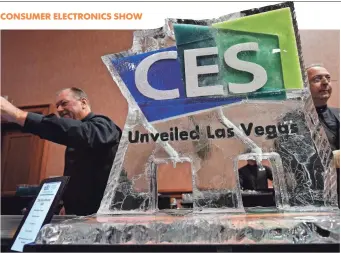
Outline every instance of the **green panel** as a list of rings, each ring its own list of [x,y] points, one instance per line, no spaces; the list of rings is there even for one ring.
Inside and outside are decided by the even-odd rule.
[[[186,50],[211,47],[216,47],[216,43],[212,32],[212,28],[205,26],[192,25],[188,24],[183,24],[179,25],[174,23],[174,30],[176,39],[178,56],[181,68],[183,82],[186,83],[185,78],[184,55],[184,51]],[[199,75],[198,80],[199,86],[205,86],[224,85],[220,79],[219,74],[207,74],[203,75]],[[213,55],[211,56],[202,56],[197,58],[197,66],[214,65],[220,65],[217,55]]]
[[[211,25],[215,28],[239,31],[264,34],[273,35],[277,36],[279,41],[280,54],[282,65],[284,84],[285,88],[288,89],[303,88],[303,84],[301,71],[296,41],[295,33],[293,27],[290,8],[285,8],[267,12],[244,17],[234,20],[218,23]]]
[[[225,64],[220,70],[220,76],[224,81],[224,83],[237,83],[246,85],[253,80],[253,76],[251,73],[237,70],[230,67],[224,62],[224,54],[227,49],[237,44],[252,42],[258,43],[259,51],[243,51],[238,54],[238,59],[249,62],[255,63],[261,66],[266,70],[268,79],[265,85],[256,92],[273,91],[278,91],[284,89],[281,61],[279,53],[273,53],[273,49],[277,49],[279,46],[277,36],[264,34],[250,33],[230,30],[222,29],[218,29],[216,37],[216,44],[218,48],[219,62]]]
[[[245,51],[238,54],[239,59],[258,64],[266,70],[268,77],[267,83],[260,89],[255,92],[244,94],[236,94],[230,93],[229,96],[247,96],[250,100],[251,98],[274,99],[285,99],[284,85],[282,71],[281,62],[279,53],[273,53],[273,49],[279,49],[278,37],[273,35],[234,31],[235,30],[219,29],[210,27],[194,25],[184,24],[179,25],[175,23],[174,28],[178,52],[178,57],[181,67],[183,81],[185,84],[184,55],[185,50],[210,47],[218,47],[218,55],[198,57],[197,62],[198,66],[219,64],[219,74],[211,74],[199,75],[198,80],[200,86],[207,86],[222,85],[227,87],[230,82],[248,85],[253,79],[253,75],[249,72],[245,72],[230,68],[225,62],[224,58],[224,54],[227,49],[237,44],[248,42],[257,42],[259,45],[259,51]]]

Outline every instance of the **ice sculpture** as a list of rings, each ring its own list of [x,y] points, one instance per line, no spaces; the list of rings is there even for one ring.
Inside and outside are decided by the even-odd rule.
[[[77,219],[58,225],[47,225],[41,231],[37,243],[153,243],[241,243],[284,243],[339,242],[339,210],[337,206],[336,175],[332,162],[332,153],[325,134],[319,122],[307,86],[293,4],[289,2],[282,4],[244,11],[215,19],[201,21],[168,19],[162,28],[135,32],[131,50],[101,57],[129,104],[129,111],[119,147],[100,208],[94,217]],[[266,211],[267,215],[252,219],[244,208],[238,176],[238,163],[253,158],[261,168],[265,162],[272,168],[276,208]],[[158,169],[165,164],[170,164],[174,167],[183,163],[189,164],[191,171],[193,209],[174,210],[170,213],[158,210]],[[319,234],[320,229],[329,231],[325,238]]]

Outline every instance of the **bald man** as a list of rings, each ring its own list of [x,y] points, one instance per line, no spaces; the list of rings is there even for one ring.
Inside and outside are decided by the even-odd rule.
[[[321,123],[324,128],[330,144],[333,151],[340,149],[340,109],[328,107],[328,101],[332,93],[332,89],[331,76],[329,72],[326,68],[321,65],[316,64],[307,68],[307,72],[312,98]]]
[[[332,93],[332,89],[331,76],[328,70],[324,66],[317,64],[315,64],[310,66],[306,69],[308,77],[312,98],[318,114],[319,119],[324,129],[326,134],[332,150],[334,154],[334,166],[336,167],[337,175],[337,191],[340,196],[340,177],[339,160],[340,138],[340,109],[328,107],[328,101],[330,98]],[[339,205],[340,201],[338,197]]]

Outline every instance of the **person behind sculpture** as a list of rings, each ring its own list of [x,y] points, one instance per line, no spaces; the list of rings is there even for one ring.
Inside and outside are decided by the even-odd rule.
[[[327,69],[321,65],[315,64],[310,66],[306,69],[310,86],[310,89],[313,101],[321,123],[326,133],[328,139],[331,146],[332,151],[340,149],[340,108],[335,108],[329,107],[327,103],[332,93],[332,89],[331,76]]]
[[[312,97],[320,122],[324,129],[334,155],[339,152],[340,148],[340,108],[333,108],[328,106],[328,101],[332,93],[332,89],[331,76],[329,72],[326,68],[318,64],[314,64],[306,68]],[[340,193],[340,171],[337,167],[337,181],[338,193]],[[334,163],[339,165],[339,160]]]
[[[78,88],[73,87],[64,89],[57,93],[56,100],[56,106],[59,117],[55,114],[51,114],[46,116],[30,112],[23,111],[13,105],[1,96],[1,109],[2,117],[11,122],[17,123],[23,127],[23,131],[34,134],[44,139],[66,146],[65,159],[64,176],[71,176],[63,197],[65,214],[89,215],[97,212],[101,202],[108,178],[118,147],[122,133],[121,129],[113,122],[108,117],[94,114],[91,110],[89,99],[85,92]]]
[[[247,165],[244,166],[239,169],[239,179],[240,185],[243,190],[264,190],[268,189],[268,179],[272,181],[273,181],[273,177],[272,173],[271,168],[268,167],[263,165],[263,168],[257,165],[256,161],[254,159],[251,159],[247,160]]]

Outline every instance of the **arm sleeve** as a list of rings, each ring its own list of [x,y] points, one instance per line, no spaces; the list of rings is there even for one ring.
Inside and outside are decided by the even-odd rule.
[[[71,147],[88,147],[93,148],[108,144],[118,143],[121,136],[121,131],[110,119],[103,116],[96,116],[87,121],[83,121],[66,118],[60,118],[53,114],[45,116],[34,113],[28,113],[23,130],[39,136],[40,138]]]
[[[273,176],[271,168],[270,168],[266,166],[265,167],[267,174],[267,178],[271,180],[272,182],[273,180]]]
[[[244,184],[243,180],[243,177],[239,171],[239,183],[241,188],[243,189],[244,187],[243,182]]]

